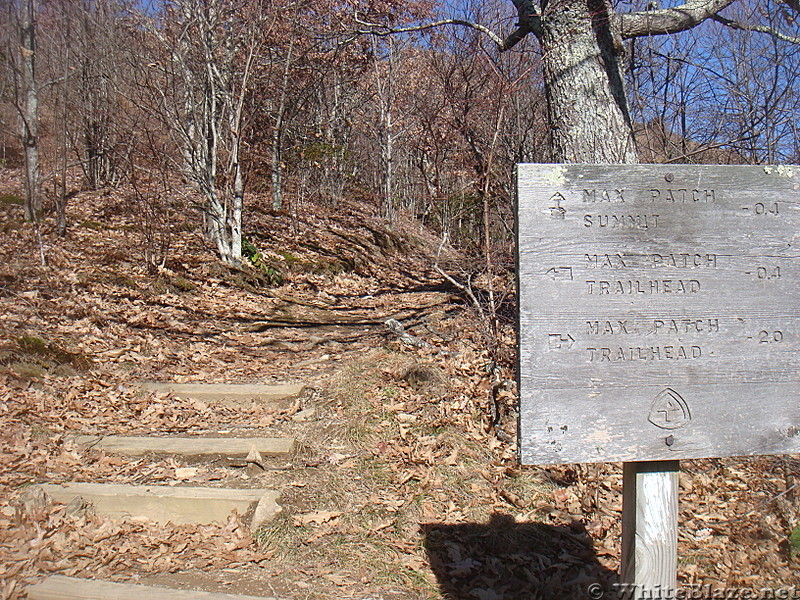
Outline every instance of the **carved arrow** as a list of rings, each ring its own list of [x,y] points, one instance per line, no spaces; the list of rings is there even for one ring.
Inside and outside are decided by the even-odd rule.
[[[575,342],[575,339],[569,334],[563,335],[565,334],[556,333],[554,334],[549,334],[549,348],[552,350],[561,349],[565,350],[571,348]]]
[[[550,277],[554,280],[573,280],[572,267],[553,267],[546,271],[545,274]]]

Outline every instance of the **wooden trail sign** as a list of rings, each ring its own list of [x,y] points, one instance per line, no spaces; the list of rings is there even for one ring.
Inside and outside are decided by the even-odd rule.
[[[524,464],[662,460],[800,452],[800,167],[656,165],[593,166],[587,165],[519,165],[517,174],[520,327],[521,459]]]

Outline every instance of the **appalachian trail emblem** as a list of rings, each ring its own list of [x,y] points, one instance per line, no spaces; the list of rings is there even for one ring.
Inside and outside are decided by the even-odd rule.
[[[687,424],[691,419],[691,414],[687,404],[680,394],[670,388],[666,388],[655,397],[654,401],[649,414],[648,421],[657,427],[668,430],[677,429]]]

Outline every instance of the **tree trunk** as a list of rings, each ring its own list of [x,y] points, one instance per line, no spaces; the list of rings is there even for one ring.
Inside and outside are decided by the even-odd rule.
[[[538,35],[542,51],[552,150],[551,160],[555,162],[588,163],[636,163],[637,158],[630,117],[625,96],[623,71],[621,38],[613,33],[610,21],[610,6],[601,0],[576,1],[572,0],[558,0],[547,5],[546,15],[541,19],[541,30]]]
[[[281,132],[283,125],[282,111],[279,111],[275,129],[273,133],[273,143],[271,163],[272,208],[273,211],[278,212],[283,209],[283,189],[282,166],[282,137]]]
[[[271,175],[273,196],[272,203],[273,211],[279,212],[283,206],[283,189],[282,184],[283,178],[282,151],[284,120],[287,106],[289,78],[295,38],[292,36],[287,52],[282,79],[281,89],[278,108],[273,136],[272,169]]]
[[[242,215],[244,203],[245,181],[244,183],[243,167],[240,155],[242,140],[241,136],[242,118],[242,110],[243,96],[235,112],[231,111],[230,122],[230,133],[231,153],[227,176],[233,180],[228,185],[231,197],[231,204],[228,211],[227,229],[230,252],[226,262],[235,266],[240,266],[242,262]],[[244,80],[242,94],[244,94],[246,86],[246,78]]]
[[[230,240],[228,233],[228,217],[226,207],[221,198],[217,189],[212,187],[205,190],[207,219],[207,225],[208,229],[207,234],[208,238],[216,247],[221,260],[226,264],[232,265],[235,264],[231,252]]]
[[[383,208],[382,215],[389,223],[393,223],[394,219],[394,142],[392,106],[389,102],[386,107],[382,107],[381,113],[381,162],[382,166],[381,173],[381,189],[383,197]]]
[[[21,67],[24,97],[20,113],[20,133],[24,149],[26,182],[25,189],[26,194],[25,217],[26,221],[35,221],[40,217],[41,211],[39,147],[38,128],[38,91],[35,68],[36,40],[36,17],[38,9],[38,0],[28,0],[25,5],[24,21],[21,30],[21,39],[20,50],[22,61]]]
[[[67,190],[67,176],[68,122],[69,118],[68,97],[68,87],[67,83],[69,75],[70,59],[70,48],[69,21],[65,19],[67,24],[62,41],[65,53],[64,62],[63,80],[61,94],[61,140],[60,189],[56,199],[56,224],[57,234],[61,237],[66,236],[67,224],[66,220]]]

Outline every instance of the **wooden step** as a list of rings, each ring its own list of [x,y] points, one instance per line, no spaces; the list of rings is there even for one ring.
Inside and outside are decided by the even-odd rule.
[[[290,438],[229,438],[211,437],[207,438],[197,437],[145,437],[76,435],[69,438],[78,445],[111,453],[133,456],[142,456],[150,453],[165,454],[173,454],[190,457],[199,457],[219,455],[226,456],[246,456],[254,449],[262,455],[288,455],[294,450],[294,440]]]
[[[234,509],[243,517],[257,504],[256,515],[258,519],[250,525],[254,528],[274,517],[281,509],[277,502],[279,492],[271,490],[215,488],[95,483],[67,483],[63,484],[40,484],[41,489],[51,498],[59,503],[68,504],[79,496],[92,504],[97,514],[118,518],[130,518],[143,517],[159,523],[194,524],[224,523]]]
[[[190,590],[181,590],[124,583],[116,583],[107,581],[83,579],[58,575],[54,575],[37,584],[26,589],[29,600],[279,600],[273,597],[259,597]]]
[[[306,387],[302,384],[282,384],[278,385],[256,384],[221,384],[189,383],[183,384],[164,382],[145,382],[140,386],[146,391],[170,392],[177,397],[193,399],[234,405],[252,401],[274,403],[281,407],[287,407],[292,399],[297,398]]]

